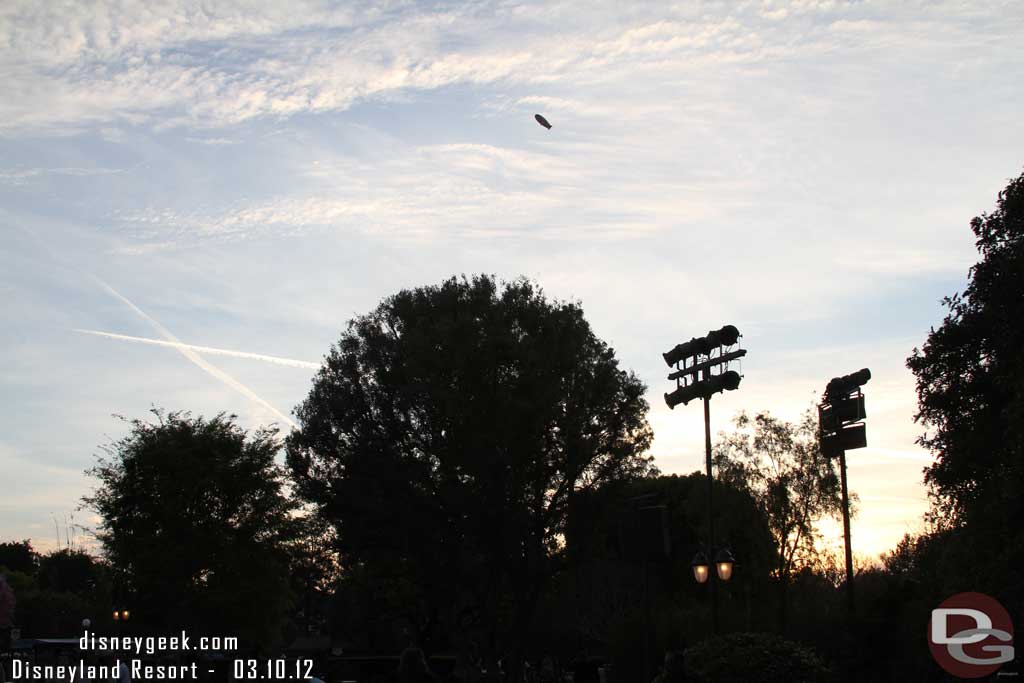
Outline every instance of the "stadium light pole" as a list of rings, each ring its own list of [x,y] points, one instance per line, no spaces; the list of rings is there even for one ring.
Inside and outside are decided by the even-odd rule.
[[[827,384],[822,403],[818,407],[821,450],[826,457],[839,459],[844,536],[847,604],[848,615],[852,618],[855,613],[854,578],[850,529],[849,502],[845,451],[866,447],[866,429],[863,421],[866,417],[864,396],[860,388],[871,378],[870,369],[864,368],[857,372],[830,380]]]
[[[662,355],[669,367],[675,366],[676,371],[668,375],[668,380],[676,380],[677,385],[675,391],[663,395],[670,410],[680,403],[685,405],[692,399],[703,398],[708,511],[708,554],[705,559],[715,558],[718,578],[726,582],[731,576],[734,562],[731,553],[721,551],[715,556],[714,537],[713,479],[710,425],[710,399],[713,394],[737,389],[742,378],[740,374],[728,369],[728,364],[746,355],[746,349],[727,350],[738,343],[741,335],[735,326],[727,325],[719,329],[710,331],[705,337],[695,338],[680,344]],[[695,579],[701,584],[709,578],[708,566],[699,560],[704,554],[699,552],[692,565]],[[716,581],[712,580],[710,587],[712,606],[712,632],[717,634],[719,628]],[[711,372],[717,368],[718,374]]]

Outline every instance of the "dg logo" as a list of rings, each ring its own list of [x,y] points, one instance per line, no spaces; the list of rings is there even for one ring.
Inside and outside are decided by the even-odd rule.
[[[994,674],[1003,664],[1014,660],[1013,635],[1013,626],[1009,615],[999,602],[987,595],[973,592],[965,592],[950,597],[932,612],[928,627],[928,640],[931,653],[939,665],[950,674],[962,678],[978,678]]]

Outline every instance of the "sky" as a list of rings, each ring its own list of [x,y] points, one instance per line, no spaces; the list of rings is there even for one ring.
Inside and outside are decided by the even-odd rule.
[[[202,414],[234,413],[246,429],[273,422],[286,429],[320,362],[350,320],[402,288],[433,284],[459,273],[534,278],[551,298],[580,301],[594,330],[647,385],[656,464],[667,474],[703,468],[703,423],[699,404],[668,410],[661,395],[674,387],[660,353],[710,329],[733,323],[743,334],[742,385],[711,400],[712,433],[727,430],[737,411],[767,411],[793,421],[817,400],[829,378],[867,367],[867,448],[849,453],[849,484],[860,500],[851,528],[854,552],[871,559],[925,526],[927,453],[917,446],[915,382],[904,361],[945,314],[940,299],[963,289],[976,255],[968,221],[994,207],[998,193],[1024,166],[1024,5],[1017,2],[619,2],[479,0],[463,2],[72,2],[7,0],[0,10],[0,541],[30,538],[38,549],[54,548],[72,525],[96,521],[78,502],[95,484],[85,473],[105,445],[129,431],[115,415],[145,419],[153,406]],[[538,112],[554,125],[547,131],[532,119]],[[841,526],[822,527],[833,544]]]

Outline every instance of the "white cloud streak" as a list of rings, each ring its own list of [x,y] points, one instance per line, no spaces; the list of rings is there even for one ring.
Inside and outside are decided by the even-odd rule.
[[[159,322],[147,314],[107,283],[96,276],[92,276],[93,280],[105,291],[113,297],[125,304],[161,336],[166,340],[175,344],[176,350],[192,363],[214,378],[241,394],[277,417],[285,424],[295,429],[298,425],[286,415],[254,392],[248,387],[224,371],[205,360],[195,351],[181,341]]]
[[[75,328],[74,332],[118,340],[161,346],[169,348],[191,350],[201,354],[218,355],[259,361],[296,368],[315,369],[321,367],[319,363],[262,354],[196,345],[179,342],[147,338],[93,330]]]
[[[0,12],[0,65],[10,94],[0,106],[0,129],[65,128],[105,121],[150,122],[161,113],[161,126],[222,127],[255,118],[282,118],[305,112],[343,111],[357,103],[452,85],[509,83],[569,87],[633,82],[640,74],[657,74],[670,82],[700,77],[701,72],[723,66],[750,65],[909,44],[930,47],[952,42],[971,49],[963,25],[978,18],[951,2],[912,7],[882,18],[870,3],[791,3],[787,22],[773,21],[786,7],[768,13],[753,7],[737,8],[727,14],[660,5],[648,11],[623,11],[562,2],[556,7],[480,3],[434,8],[349,3],[339,7],[311,1],[283,11],[280,5],[224,2],[210,9],[179,0],[160,5],[129,0],[70,7],[29,2],[8,2]],[[986,42],[1017,40],[1013,32],[994,20],[986,29]],[[580,101],[572,105],[579,111],[613,116],[616,108]],[[567,104],[574,100],[554,98],[547,102]]]
[[[58,175],[82,177],[100,176],[124,173],[125,169],[107,168],[85,168],[68,167],[64,168],[39,168],[17,169],[0,169],[0,184],[13,185],[23,185],[33,179],[51,175]]]

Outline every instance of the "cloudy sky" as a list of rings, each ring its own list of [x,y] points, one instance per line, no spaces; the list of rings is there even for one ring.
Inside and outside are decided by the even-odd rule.
[[[551,297],[580,300],[594,328],[648,384],[657,463],[666,472],[688,473],[702,466],[703,434],[699,406],[667,410],[660,395],[671,387],[660,354],[678,342],[731,322],[744,333],[743,385],[712,402],[713,430],[726,429],[734,412],[765,410],[795,420],[833,376],[868,366],[869,447],[850,455],[850,483],[862,501],[852,532],[855,552],[873,557],[921,526],[926,500],[920,474],[929,457],[915,445],[914,385],[903,361],[942,317],[941,297],[962,289],[976,256],[968,224],[1023,167],[1024,6],[1017,2],[768,2],[648,3],[488,0],[461,2],[14,2],[0,4],[0,266],[0,540],[26,538],[47,549],[92,483],[83,473],[103,444],[127,431],[112,414],[144,418],[151,407],[237,413],[246,427],[274,421],[286,427],[320,360],[348,320],[397,290],[464,273],[535,277]],[[532,120],[540,111],[555,125],[549,132]]]

